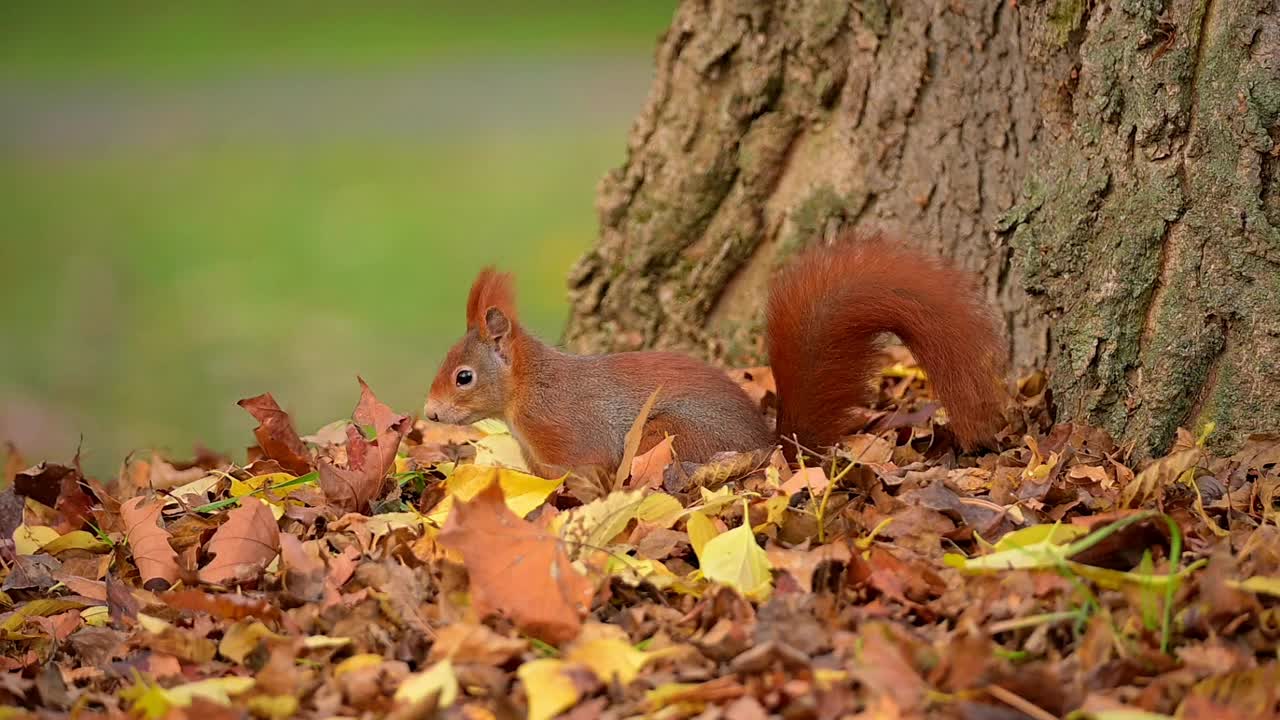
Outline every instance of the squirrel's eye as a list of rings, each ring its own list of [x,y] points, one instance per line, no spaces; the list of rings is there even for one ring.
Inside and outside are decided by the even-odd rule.
[[[465,368],[458,370],[455,377],[455,381],[458,387],[466,387],[473,383],[474,379],[474,374],[472,370]]]

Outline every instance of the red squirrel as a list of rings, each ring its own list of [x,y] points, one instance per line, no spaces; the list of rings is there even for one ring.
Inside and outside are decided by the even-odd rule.
[[[779,400],[776,433],[770,430],[759,407],[724,371],[680,353],[644,351],[588,356],[569,354],[544,344],[519,325],[510,276],[486,267],[475,279],[466,305],[467,333],[449,350],[432,384],[423,415],[434,421],[462,425],[493,417],[506,421],[532,471],[551,477],[570,472],[612,475],[623,457],[626,434],[655,388],[661,387],[642,434],[641,452],[671,434],[678,459],[704,463],[716,452],[757,450],[779,443],[818,452],[835,444],[849,431],[853,412],[873,397],[872,383],[880,361],[876,342],[885,332],[897,335],[921,363],[947,411],[951,429],[967,451],[990,441],[1003,422],[1003,345],[994,320],[968,276],[924,255],[893,244],[878,236],[845,236],[833,244],[805,249],[774,278],[768,300],[766,342]]]

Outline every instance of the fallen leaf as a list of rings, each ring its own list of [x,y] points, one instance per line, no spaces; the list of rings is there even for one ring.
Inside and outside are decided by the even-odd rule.
[[[634,681],[647,663],[656,658],[678,652],[679,648],[670,648],[664,651],[647,652],[635,648],[626,638],[625,633],[615,626],[593,623],[585,628],[581,636],[566,649],[563,657],[567,662],[580,664],[589,668],[602,683],[610,684],[615,681],[624,687]]]
[[[641,504],[642,491],[617,491],[582,506],[576,507],[558,515],[551,527],[568,543],[570,556],[576,558],[586,551],[602,549],[608,546],[626,527],[635,516]]]
[[[527,720],[550,720],[577,703],[581,694],[575,681],[566,674],[567,664],[562,660],[551,658],[544,658],[523,663],[517,670],[517,675],[523,685],[528,702],[528,711]]]
[[[265,503],[255,498],[246,497],[239,506],[229,512],[227,521],[220,526],[206,546],[206,550],[215,557],[197,573],[201,582],[223,584],[254,577],[274,559],[279,551],[280,543],[277,522]]]
[[[630,488],[648,488],[655,489],[661,487],[665,469],[673,462],[673,436],[668,435],[661,441],[644,453],[635,457],[631,464],[630,475],[631,479]]]
[[[768,597],[772,589],[771,567],[767,554],[757,543],[748,519],[745,501],[743,523],[737,527],[707,540],[699,556],[701,570],[708,579],[734,588],[750,599],[762,601]]]
[[[212,593],[196,589],[184,589],[160,594],[160,599],[171,608],[189,611],[203,612],[217,618],[235,621],[253,617],[268,619],[279,618],[280,609],[264,599],[241,594],[219,593]],[[281,537],[294,537],[291,535],[283,535]]]
[[[648,422],[652,409],[662,389],[661,385],[655,388],[642,406],[628,431],[624,437],[624,452],[619,466],[616,470],[612,490],[619,489],[632,470],[632,461],[636,456],[643,438],[645,424]]]
[[[401,684],[394,696],[395,701],[415,704],[421,702],[433,695],[437,696],[436,708],[446,708],[456,701],[459,691],[459,685],[451,660],[446,659],[437,662],[424,671],[409,675]]]
[[[394,466],[400,442],[411,426],[410,418],[396,413],[378,400],[363,379],[358,378],[361,389],[361,397],[352,415],[355,424],[347,427],[347,467],[341,468],[325,457],[318,462],[319,485],[327,500],[340,511],[369,513],[371,501],[381,497],[389,485],[386,478]],[[373,425],[375,438],[371,443],[360,429],[360,425]]]
[[[428,659],[433,662],[448,659],[460,664],[474,663],[496,666],[501,665],[525,651],[529,644],[523,640],[501,636],[484,625],[461,622],[457,622],[442,628],[438,631]]]
[[[261,395],[240,400],[237,404],[249,412],[261,424],[253,431],[258,444],[265,456],[279,463],[282,467],[296,475],[303,475],[311,470],[311,457],[293,425],[291,418],[277,403],[269,392]]]
[[[636,511],[636,516],[639,520],[661,528],[669,528],[676,523],[684,513],[684,509],[679,500],[665,493],[653,493],[644,497]]]
[[[592,583],[573,568],[559,538],[512,513],[506,506],[500,483],[491,483],[471,501],[457,503],[438,539],[442,545],[456,550],[462,555],[469,574],[472,600],[477,615],[482,617],[496,611],[508,617],[525,632],[553,644],[563,643],[576,636],[594,593]]]
[[[686,523],[686,530],[696,556],[701,560],[704,555],[706,544],[720,533],[708,517],[699,510],[691,513]]]
[[[151,589],[166,589],[178,580],[180,572],[176,552],[169,543],[171,535],[159,524],[163,501],[158,498],[148,502],[142,497],[135,497],[121,505],[120,510],[125,529],[126,541],[131,549],[134,561],[144,582],[144,587]]]
[[[824,470],[820,467],[806,467],[794,473],[790,479],[781,485],[781,491],[789,496],[808,489],[811,495],[817,496],[822,494],[830,483]]]
[[[473,464],[458,466],[446,481],[445,486],[447,494],[426,517],[429,521],[438,526],[443,525],[447,519],[455,501],[471,501],[483,490],[496,482],[501,488],[508,508],[520,517],[525,517],[542,505],[563,483],[564,479],[547,479],[511,469]]]

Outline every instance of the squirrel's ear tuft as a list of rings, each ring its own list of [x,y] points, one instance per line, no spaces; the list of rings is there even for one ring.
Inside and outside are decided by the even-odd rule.
[[[485,267],[473,282],[467,303],[466,320],[468,329],[484,328],[486,311],[491,308],[498,308],[513,323],[516,318],[512,275],[497,272],[493,267]]]

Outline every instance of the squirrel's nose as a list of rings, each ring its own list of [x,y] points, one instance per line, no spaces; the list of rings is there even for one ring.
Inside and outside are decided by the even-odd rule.
[[[423,412],[424,417],[433,422],[439,422],[439,414],[438,405],[429,398],[424,405]]]

